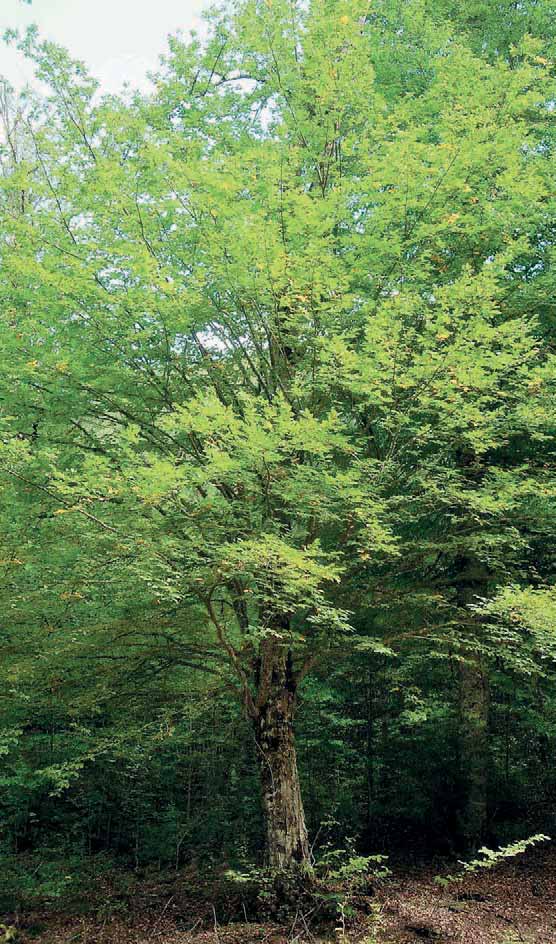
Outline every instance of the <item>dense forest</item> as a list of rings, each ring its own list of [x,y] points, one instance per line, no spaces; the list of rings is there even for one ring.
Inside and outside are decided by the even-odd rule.
[[[35,65],[36,83],[21,94],[3,84],[0,106],[0,499],[1,535],[0,910],[7,914],[86,893],[86,876],[221,869],[309,886],[323,861],[337,880],[414,858],[457,860],[554,832],[556,810],[556,303],[552,262],[556,251],[556,6],[549,0],[238,0],[207,13],[205,34],[171,38],[149,91],[104,95],[83,65],[33,29],[4,37]]]

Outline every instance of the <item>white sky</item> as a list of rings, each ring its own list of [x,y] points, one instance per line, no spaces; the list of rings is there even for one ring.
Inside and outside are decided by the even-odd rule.
[[[200,26],[199,13],[208,6],[207,0],[33,0],[31,6],[19,0],[0,0],[0,36],[9,28],[15,27],[22,30],[28,25],[36,22],[42,36],[66,47],[73,57],[84,61],[94,76],[102,81],[102,91],[118,91],[125,80],[133,86],[145,86],[146,71],[157,67],[159,54],[165,51],[167,35],[181,30],[185,33]],[[15,87],[20,87],[32,77],[30,67],[14,49],[0,43],[0,75],[6,77]]]

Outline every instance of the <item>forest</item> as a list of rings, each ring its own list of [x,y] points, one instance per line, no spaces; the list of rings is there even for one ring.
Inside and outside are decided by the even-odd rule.
[[[203,32],[171,36],[148,89],[105,94],[80,60],[33,28],[3,37],[34,68],[35,82],[22,91],[0,86],[0,942],[316,942],[556,942],[556,570],[556,3],[542,0],[233,0],[207,11]]]

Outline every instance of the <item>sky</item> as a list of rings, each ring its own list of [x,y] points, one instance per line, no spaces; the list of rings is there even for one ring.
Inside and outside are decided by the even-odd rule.
[[[199,15],[208,5],[207,0],[34,0],[30,6],[20,0],[0,0],[0,36],[8,28],[23,28],[36,22],[42,36],[66,47],[73,57],[84,61],[93,75],[101,81],[102,91],[118,91],[126,80],[133,86],[146,87],[146,71],[157,67],[159,55],[165,50],[167,34],[199,28],[201,24]],[[17,89],[32,77],[30,67],[14,49],[0,44],[0,76],[6,77]]]

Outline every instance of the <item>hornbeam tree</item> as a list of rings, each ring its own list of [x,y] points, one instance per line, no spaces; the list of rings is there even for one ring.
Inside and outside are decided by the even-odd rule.
[[[410,585],[409,628],[443,653],[455,652],[462,665],[462,697],[477,698],[473,673],[489,655],[475,602],[516,577],[534,518],[555,490],[552,473],[540,456],[553,424],[554,363],[525,286],[544,273],[552,192],[550,138],[551,66],[540,40],[522,34],[510,54],[490,57],[467,41],[466,27],[419,2],[248,0],[210,14],[206,41],[172,39],[151,93],[99,98],[97,84],[63,50],[31,33],[12,39],[35,63],[45,94],[28,93],[19,113],[20,157],[2,179],[2,358],[2,477],[26,540],[23,550],[7,549],[14,620],[30,619],[40,587],[41,619],[67,627],[67,650],[81,646],[91,626],[105,625],[107,646],[121,644],[121,620],[140,609],[141,617],[129,632],[131,662],[137,650],[160,671],[180,664],[216,675],[236,693],[253,730],[259,761],[267,862],[275,870],[311,864],[293,730],[299,687],[312,668],[355,647],[402,654],[394,632],[381,639],[364,621],[370,607],[399,609]],[[474,842],[484,825],[484,721],[464,715],[463,749],[473,760],[466,815],[482,819],[464,827]]]

